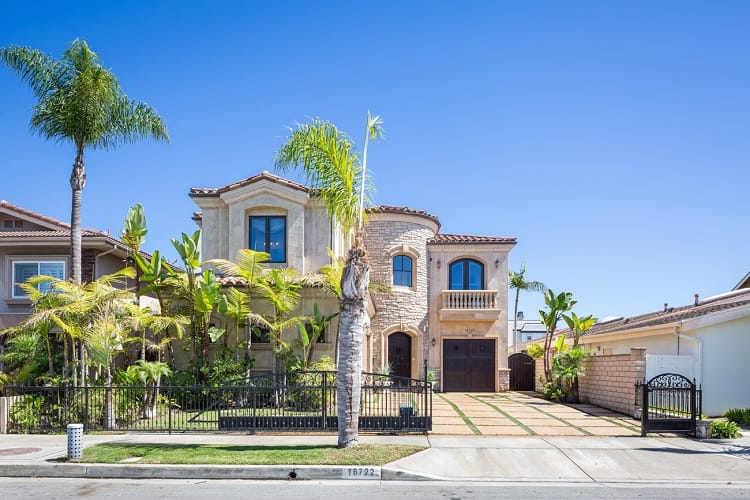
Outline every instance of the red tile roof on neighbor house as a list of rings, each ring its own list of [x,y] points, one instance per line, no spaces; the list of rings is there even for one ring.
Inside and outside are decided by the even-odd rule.
[[[15,205],[5,200],[0,200],[0,209],[4,208],[11,211],[53,225],[61,227],[59,228],[69,229],[70,225],[67,223],[56,219]]]
[[[252,184],[263,180],[267,180],[274,183],[285,186],[305,192],[311,192],[310,188],[301,184],[289,180],[270,173],[268,171],[264,171],[259,174],[247,178],[218,188],[191,188],[188,194],[192,197],[205,197],[218,196],[231,190]]]
[[[0,210],[5,209],[35,220],[43,224],[56,226],[55,229],[25,230],[12,230],[4,231],[0,230],[0,240],[46,241],[58,239],[61,240],[69,240],[70,236],[70,225],[62,221],[15,205],[4,200],[0,200]],[[82,238],[86,241],[97,240],[105,242],[111,245],[126,248],[125,244],[121,241],[111,236],[106,232],[93,229],[84,229],[81,230]]]
[[[583,335],[587,337],[599,334],[610,333],[668,324],[684,320],[696,318],[750,304],[750,289],[742,289],[711,297],[701,301],[696,296],[696,300],[693,304],[684,306],[671,308],[666,304],[663,310],[626,318],[620,318],[604,321],[593,325],[590,331]],[[569,333],[568,329],[557,331],[558,334]]]
[[[428,241],[428,244],[515,244],[518,240],[513,237],[499,237],[485,236],[469,235],[447,234],[437,234],[436,236]]]
[[[380,205],[367,208],[366,212],[375,214],[380,213],[390,213],[412,215],[422,216],[432,221],[437,224],[438,228],[440,227],[440,223],[438,217],[430,214],[427,211],[414,209],[406,207],[401,207],[386,205]]]

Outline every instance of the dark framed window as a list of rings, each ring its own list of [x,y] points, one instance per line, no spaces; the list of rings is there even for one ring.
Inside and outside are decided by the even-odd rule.
[[[450,290],[484,290],[484,267],[482,263],[472,259],[461,259],[450,264],[449,271]]]
[[[270,330],[265,327],[257,325],[251,325],[251,339],[252,343],[271,343]]]
[[[250,225],[249,248],[256,251],[267,252],[271,256],[268,262],[275,263],[286,262],[286,216],[250,216]]]
[[[324,327],[316,341],[317,344],[321,344],[326,343],[326,337],[327,327]],[[313,334],[314,334],[312,325],[309,323],[305,323],[304,325],[308,338],[312,338]]]
[[[403,255],[398,255],[393,257],[393,285],[398,286],[413,287],[413,260],[409,256]]]

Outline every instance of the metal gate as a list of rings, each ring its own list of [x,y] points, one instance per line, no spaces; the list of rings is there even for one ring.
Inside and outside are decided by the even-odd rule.
[[[526,353],[515,353],[508,357],[508,366],[510,370],[510,391],[534,391],[535,360]]]
[[[643,382],[636,385],[636,407],[640,406],[641,412],[641,435],[646,436],[648,432],[690,433],[695,436],[697,416],[701,414],[700,390],[696,386],[695,380],[691,381],[685,376],[673,373],[666,373],[654,377],[647,382]]]

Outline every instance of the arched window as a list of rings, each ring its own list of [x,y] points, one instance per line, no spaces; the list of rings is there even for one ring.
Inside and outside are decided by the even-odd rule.
[[[413,287],[413,261],[411,257],[404,255],[397,255],[393,257],[393,285],[396,286]]]
[[[450,264],[449,270],[450,290],[484,290],[484,267],[482,263],[472,259],[461,259]]]

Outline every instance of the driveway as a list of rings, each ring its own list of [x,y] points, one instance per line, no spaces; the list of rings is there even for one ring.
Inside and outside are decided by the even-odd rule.
[[[640,436],[640,422],[624,415],[589,404],[565,405],[545,400],[532,393],[509,392],[503,393],[434,393],[433,398],[433,424],[431,435],[537,436]]]

